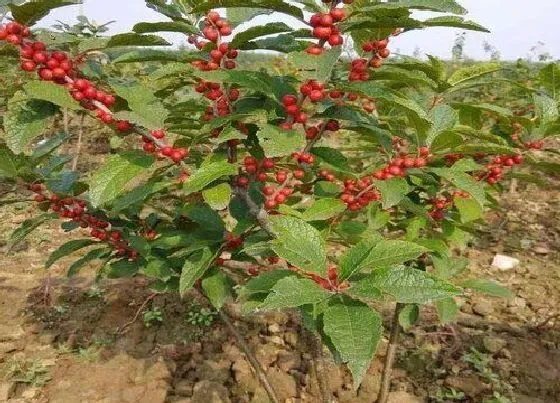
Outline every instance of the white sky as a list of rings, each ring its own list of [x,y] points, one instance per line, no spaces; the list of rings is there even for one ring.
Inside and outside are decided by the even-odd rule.
[[[511,60],[527,56],[534,45],[541,41],[545,45],[539,47],[539,52],[548,52],[556,59],[560,59],[560,0],[476,0],[457,0],[469,11],[468,18],[485,26],[491,30],[491,34],[468,32],[465,54],[478,59],[486,58],[483,48],[483,42],[487,41],[500,51],[503,59]],[[160,16],[155,12],[147,8],[143,0],[85,0],[82,8],[87,16],[99,23],[114,19],[119,21],[112,25],[111,33],[129,32],[135,23],[141,21],[158,21],[165,20],[164,16]],[[406,54],[412,54],[417,46],[423,54],[428,53],[449,59],[456,32],[462,31],[449,28],[430,28],[423,31],[414,31],[403,35],[394,40],[391,50]],[[72,6],[55,10],[41,22],[42,27],[52,25],[57,20],[73,23],[80,10],[80,6]],[[261,23],[277,21],[278,17],[267,16],[255,20]],[[176,44],[180,43],[183,37],[174,35],[168,37]]]

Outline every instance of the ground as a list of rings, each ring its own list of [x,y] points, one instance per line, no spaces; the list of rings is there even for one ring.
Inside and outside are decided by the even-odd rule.
[[[192,296],[181,302],[173,296],[156,296],[146,304],[147,313],[129,325],[141,305],[150,295],[142,279],[94,282],[94,266],[72,279],[65,278],[65,271],[72,260],[62,260],[47,271],[44,262],[49,253],[69,238],[54,224],[37,231],[12,251],[2,250],[0,270],[0,401],[21,402],[151,402],[266,402],[267,398],[248,362],[225,325]],[[492,278],[511,288],[516,297],[508,300],[470,295],[461,298],[461,312],[455,323],[437,326],[435,310],[428,306],[421,311],[422,321],[403,335],[392,384],[391,403],[464,401],[469,402],[507,402],[506,398],[521,403],[560,402],[560,318],[553,319],[560,306],[560,200],[556,192],[539,190],[531,187],[516,190],[503,198],[503,212],[489,217],[490,223],[469,252],[469,270],[466,276]],[[282,401],[294,402],[319,402],[319,389],[315,380],[309,345],[295,316],[279,313],[266,316],[234,317],[234,323],[265,368]],[[337,402],[373,402],[378,392],[380,372],[386,345],[384,340],[361,387],[355,392],[347,370],[328,361],[328,384]],[[33,213],[28,206],[7,206],[0,209],[1,240]],[[498,253],[518,258],[521,263],[515,268],[503,272],[491,266],[492,258]],[[390,304],[381,306],[388,322]]]

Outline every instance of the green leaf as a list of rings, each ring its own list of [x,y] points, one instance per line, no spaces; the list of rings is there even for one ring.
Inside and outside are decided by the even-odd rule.
[[[105,46],[107,48],[121,47],[138,46],[167,46],[172,45],[161,37],[156,35],[143,35],[136,33],[125,33],[112,36]]]
[[[403,307],[399,313],[398,318],[399,323],[402,328],[406,331],[411,327],[416,324],[419,320],[420,315],[420,311],[418,305],[414,304],[410,304]]]
[[[243,7],[267,9],[293,16],[299,19],[303,19],[303,14],[302,10],[281,0],[263,0],[265,1],[257,0],[207,0],[193,7],[193,12],[205,12],[217,8],[234,8]]]
[[[269,50],[278,52],[287,53],[302,51],[308,47],[310,43],[305,41],[300,41],[292,34],[282,34],[274,36],[255,40],[241,45],[239,49],[242,50]]]
[[[111,87],[115,90],[116,94],[127,101],[129,107],[135,116],[134,121],[149,129],[159,129],[163,127],[165,120],[168,115],[168,112],[159,99],[155,97],[152,90],[139,82],[133,81],[128,81],[112,79],[110,82]]]
[[[112,279],[123,278],[127,278],[134,277],[138,272],[139,267],[138,264],[127,259],[121,259],[110,264],[106,273],[107,277]]]
[[[490,296],[494,297],[507,298],[513,298],[513,293],[508,288],[504,287],[493,281],[484,279],[470,279],[461,283],[460,285],[465,288],[469,288],[477,292]]]
[[[15,178],[18,173],[18,169],[20,158],[14,155],[12,151],[5,147],[4,145],[0,144],[0,177]]]
[[[483,32],[489,33],[490,31],[486,28],[478,24],[471,21],[466,20],[461,17],[453,16],[442,16],[428,19],[422,22],[423,25],[429,27],[452,27],[465,29],[467,30]]]
[[[179,288],[180,296],[184,297],[198,279],[204,275],[204,274],[216,257],[216,253],[207,248],[203,248],[202,250],[196,252],[185,261],[181,274]]]
[[[376,299],[382,297],[382,293],[380,289],[375,285],[375,280],[372,275],[358,275],[354,276],[351,282],[351,287],[345,291],[346,293],[352,296],[359,298],[372,299]]]
[[[227,17],[231,26],[235,27],[243,23],[247,22],[253,18],[260,15],[266,15],[271,14],[274,10],[269,10],[257,8],[243,7],[233,8],[227,9]]]
[[[347,251],[340,259],[339,263],[340,267],[340,277],[344,279],[349,277],[363,269],[369,267],[384,267],[399,264],[416,258],[427,251],[427,249],[415,243],[397,240],[379,240],[366,239]]]
[[[74,171],[61,171],[63,172],[58,172],[49,177],[46,181],[45,184],[48,190],[58,194],[70,194],[79,177],[79,173]]]
[[[398,204],[404,199],[406,195],[410,190],[409,186],[405,179],[401,178],[393,178],[383,181],[375,181],[375,185],[381,193],[382,206],[384,210]]]
[[[232,40],[229,46],[236,49],[242,45],[252,40],[265,35],[270,35],[285,32],[289,32],[293,29],[284,23],[280,22],[274,22],[263,25],[259,25],[249,28],[244,31],[237,34]]]
[[[257,294],[268,294],[278,281],[282,279],[290,276],[294,276],[293,272],[289,270],[274,270],[265,272],[261,274],[257,277],[251,278],[239,291],[239,296],[245,298]]]
[[[498,63],[479,63],[468,67],[464,67],[454,71],[450,78],[449,76],[448,82],[452,87],[470,80],[472,80],[497,71],[501,69],[501,65]]]
[[[425,272],[412,268],[401,266],[399,267],[378,269],[373,272],[377,286],[385,293],[393,296],[399,303],[424,304],[460,294],[459,290],[452,285],[432,277]]]
[[[24,85],[24,90],[29,98],[37,99],[50,102],[61,107],[65,107],[74,110],[81,110],[82,108],[80,104],[75,100],[72,97],[65,87],[48,81],[31,81]]]
[[[23,92],[19,91],[8,101],[7,110],[4,116],[4,125],[6,145],[16,154],[22,153],[26,147],[37,137],[45,132],[50,122],[50,118],[55,115],[56,109],[50,102],[35,100],[29,100]]]
[[[169,262],[163,259],[156,258],[150,260],[144,269],[142,270],[143,274],[150,278],[157,279],[164,281],[168,281],[174,274],[173,270],[170,266]]]
[[[466,173],[446,168],[432,168],[431,170],[438,175],[446,179],[459,189],[469,193],[482,207],[486,202],[486,196],[483,184],[475,180],[473,177]]]
[[[548,92],[554,99],[558,100],[558,96],[560,95],[560,66],[556,63],[550,63],[545,67],[540,70],[539,75],[539,80],[541,84]]]
[[[359,9],[366,12],[378,8],[401,8],[425,10],[440,12],[448,12],[456,14],[465,14],[467,10],[453,0],[399,0],[398,2],[390,3],[380,3],[369,5]]]
[[[277,237],[272,246],[277,255],[285,259],[292,264],[302,270],[315,273],[322,274],[326,274],[326,246],[325,242],[318,231],[309,224],[302,220],[292,217],[278,215],[269,217],[272,228]]]
[[[558,104],[555,100],[547,96],[543,95],[535,95],[534,97],[535,109],[537,117],[540,119],[540,127],[542,131],[545,131],[547,127],[558,120],[559,116]]]
[[[224,176],[229,176],[237,174],[237,166],[224,161],[220,161],[207,164],[202,166],[194,172],[184,184],[183,190],[188,194],[200,191],[213,182]]]
[[[314,304],[322,302],[329,298],[331,294],[322,288],[313,281],[309,279],[304,279],[292,276],[278,280],[265,300],[259,305],[259,309],[266,310],[293,308],[309,304]]]
[[[315,183],[313,189],[313,193],[317,198],[326,197],[332,197],[337,195],[341,192],[339,186],[334,183],[325,181],[320,181]]]
[[[318,199],[303,213],[301,218],[306,221],[314,221],[327,220],[345,211],[346,210],[346,206],[343,202],[338,199]]]
[[[437,310],[439,319],[442,324],[445,324],[451,322],[459,311],[459,309],[454,299],[450,297],[436,301],[435,305]]]
[[[10,244],[14,245],[22,241],[33,231],[44,223],[51,220],[58,218],[58,215],[54,213],[44,213],[37,216],[26,220],[11,234],[10,239]]]
[[[156,22],[152,23],[146,22],[137,23],[133,28],[133,31],[139,34],[151,33],[158,32],[175,32],[187,34],[199,34],[200,32],[197,28],[187,22],[183,21],[167,21],[165,22]]]
[[[170,4],[165,0],[146,0],[146,5],[151,9],[174,20],[178,19],[181,20],[183,19],[181,10],[176,1]],[[188,12],[192,12],[190,4]]]
[[[322,161],[332,166],[337,169],[344,171],[348,171],[350,169],[347,157],[338,150],[330,147],[313,147],[310,152],[315,155],[321,158]]]
[[[60,133],[60,134],[50,137],[46,141],[42,141],[33,151],[31,158],[35,160],[41,159],[41,158],[49,154],[63,144],[67,140],[72,136],[66,133]]]
[[[126,191],[126,186],[149,168],[154,163],[154,157],[141,152],[127,152],[119,155],[111,155],[105,164],[92,174],[90,181],[90,201],[96,208],[113,200]]]
[[[150,196],[166,188],[169,184],[152,180],[148,182],[140,185],[127,192],[113,201],[111,211],[111,215],[116,215],[121,211],[137,204],[140,204]]]
[[[111,252],[111,249],[106,247],[91,250],[82,257],[74,262],[69,268],[67,272],[67,277],[72,277],[77,274],[80,269],[87,264],[94,260],[100,259],[104,259],[110,256]]]
[[[139,48],[119,55],[112,63],[122,63],[145,62],[153,61],[170,62],[186,62],[194,60],[200,57],[190,52],[171,50],[162,50],[146,48]],[[182,67],[186,70],[186,66]]]
[[[247,90],[251,90],[272,97],[276,96],[276,90],[272,83],[273,77],[267,73],[259,71],[237,70],[217,70],[219,71],[201,72],[194,73],[199,77],[207,81],[216,82],[223,82],[235,84]]]
[[[442,280],[447,280],[452,278],[464,271],[468,264],[468,259],[464,258],[451,258],[447,256],[443,255],[442,257],[432,256],[432,261],[434,266],[434,270],[433,274],[438,278]]]
[[[383,333],[382,321],[380,315],[365,304],[348,298],[344,297],[332,301],[324,312],[323,321],[323,329],[340,355],[342,361],[347,363],[353,377],[355,388],[360,385],[367,371],[374,356]]]
[[[232,190],[230,185],[226,183],[223,183],[203,191],[202,192],[202,196],[205,201],[212,209],[217,210],[224,210],[228,205],[231,199],[232,195]]]
[[[302,79],[314,79],[321,82],[329,79],[334,67],[340,56],[341,52],[341,46],[336,46],[324,52],[320,55],[316,55],[312,57],[304,51],[298,52],[293,52],[288,55],[288,61],[294,69],[298,70]]]
[[[431,120],[432,120],[433,124],[428,133],[426,139],[426,145],[431,146],[435,139],[439,136],[444,132],[451,129],[455,126],[458,121],[458,114],[456,110],[451,107],[447,105],[442,104],[437,106],[431,110],[429,115]]]
[[[81,4],[82,0],[33,0],[20,5],[8,4],[10,10],[15,21],[25,25],[31,26],[44,17],[53,9],[69,5]]]
[[[218,272],[213,275],[202,280],[202,287],[206,295],[210,301],[213,307],[219,310],[223,307],[226,301],[231,295],[232,283],[230,279],[222,272]]]
[[[278,157],[290,155],[296,150],[305,147],[305,139],[301,132],[294,130],[284,130],[275,126],[267,124],[261,127],[257,133],[257,137],[259,138],[259,143],[263,149],[266,156],[269,157]]]
[[[454,204],[458,211],[459,211],[461,223],[466,223],[477,220],[482,217],[483,213],[482,207],[475,199],[470,198],[454,197]]]
[[[203,230],[208,231],[218,232],[221,234],[225,229],[225,227],[221,217],[217,212],[211,209],[208,205],[204,204],[200,204],[190,209],[187,213],[187,217],[192,220],[199,224]]]

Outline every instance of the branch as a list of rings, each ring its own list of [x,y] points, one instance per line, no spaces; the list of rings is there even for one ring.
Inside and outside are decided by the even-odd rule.
[[[276,238],[276,236],[272,229],[270,224],[268,221],[268,214],[265,209],[256,204],[254,200],[250,196],[247,190],[240,187],[235,187],[235,194],[245,202],[248,207],[251,214],[255,217],[258,222],[260,227],[272,238]]]
[[[388,348],[382,374],[381,387],[377,403],[387,403],[390,387],[392,369],[396,355],[396,351],[400,332],[399,314],[404,305],[401,303],[397,303],[394,312],[391,323],[390,335]]]

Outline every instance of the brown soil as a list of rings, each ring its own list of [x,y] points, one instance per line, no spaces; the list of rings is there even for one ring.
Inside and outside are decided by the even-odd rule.
[[[121,334],[117,331],[131,320],[150,293],[142,279],[103,281],[94,287],[95,266],[80,273],[80,277],[68,279],[63,275],[72,258],[61,261],[47,272],[43,264],[49,253],[69,237],[54,224],[38,230],[13,251],[1,254],[0,277],[0,370],[6,375],[0,378],[0,401],[21,402],[266,402],[267,398],[248,362],[224,324],[214,315],[210,325],[188,323],[186,319],[204,305],[193,296],[182,301],[174,296],[157,296],[146,305],[153,311],[160,310],[163,319],[146,326],[141,317]],[[516,295],[511,301],[469,295],[462,299],[461,313],[455,324],[442,326],[436,324],[434,308],[427,307],[422,310],[422,322],[405,332],[394,373],[391,402],[400,403],[429,401],[504,402],[499,396],[521,403],[560,402],[560,317],[536,329],[535,325],[560,311],[560,215],[558,194],[530,189],[519,190],[515,197],[506,197],[504,212],[491,217],[490,224],[470,252],[469,276],[492,278],[510,287]],[[247,317],[236,317],[234,322],[267,372],[282,401],[295,402],[321,402],[307,341],[296,318],[285,314]],[[355,392],[347,370],[328,361],[328,384],[336,402],[373,402],[377,395],[385,345],[383,344],[361,387]],[[0,210],[3,238],[33,213],[25,208],[11,207]],[[502,272],[489,266],[496,252],[516,257],[522,262],[517,268]],[[389,302],[383,307],[388,318]]]

